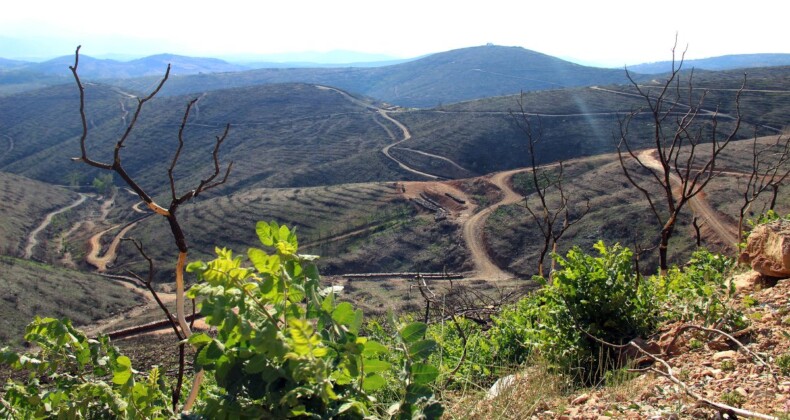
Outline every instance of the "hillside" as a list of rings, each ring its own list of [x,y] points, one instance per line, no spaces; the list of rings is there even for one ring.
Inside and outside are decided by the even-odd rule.
[[[200,96],[191,116],[185,135],[185,146],[176,172],[180,185],[195,185],[211,168],[211,151],[215,137],[221,134],[226,124],[231,123],[230,135],[221,152],[222,162],[234,161],[234,175],[228,184],[231,190],[261,186],[302,186],[393,179],[399,177],[394,165],[379,152],[391,140],[386,122],[359,102],[355,102],[337,91],[304,84],[269,85],[212,92]],[[23,94],[0,98],[0,131],[14,140],[14,149],[0,157],[0,170],[54,183],[63,182],[63,175],[76,171],[88,183],[98,173],[84,167],[76,168],[70,158],[79,155],[78,136],[80,132],[77,97],[74,87],[59,86],[39,91],[34,95]],[[145,109],[124,151],[125,166],[147,187],[160,189],[166,186],[166,172],[178,143],[178,122],[182,119],[188,97],[159,98]],[[100,160],[109,159],[113,144],[119,137],[135,101],[115,88],[104,85],[88,86],[88,110],[91,126],[88,142],[92,156]]]
[[[790,54],[769,54],[744,54],[728,55],[698,59],[691,59],[685,60],[684,68],[694,68],[700,70],[709,70],[714,71],[740,69],[746,69],[759,67],[786,66],[790,65]],[[671,67],[671,61],[662,61],[658,62],[646,63],[628,66],[628,69],[636,73],[647,74],[659,74],[667,72]]]
[[[439,104],[528,91],[596,84],[609,84],[625,81],[622,70],[586,67],[518,47],[481,46],[443,52],[405,63],[373,68],[295,69],[264,69],[228,74],[207,74],[174,78],[162,92],[168,95],[179,95],[233,87],[277,83],[301,82],[327,85],[401,106],[412,107],[433,107]],[[143,89],[153,83],[151,78],[134,80],[119,80],[112,82],[127,89],[136,90]]]
[[[301,187],[356,182],[421,179],[426,176],[401,168],[398,161],[427,174],[447,178],[460,178],[525,166],[524,138],[510,114],[518,108],[518,94],[462,102],[427,110],[394,108],[335,89],[305,84],[273,84],[211,91],[199,95],[155,98],[146,108],[124,151],[126,166],[152,188],[160,188],[177,141],[178,122],[189,99],[200,98],[188,123],[180,168],[210,168],[207,151],[226,123],[231,123],[230,135],[221,152],[223,162],[233,161],[235,169],[225,192],[255,187]],[[78,154],[77,137],[80,131],[75,88],[65,85],[0,98],[0,132],[15,145],[0,157],[0,169],[48,182],[62,182],[63,173],[89,182],[97,173],[87,168],[76,169],[68,159]],[[540,163],[611,152],[618,117],[643,105],[633,94],[633,88],[622,84],[581,88],[555,89],[524,93],[524,108],[543,128],[545,139],[538,147]],[[790,66],[750,70],[740,107],[744,117],[743,136],[749,136],[758,124],[760,135],[776,132],[785,125],[790,103]],[[88,110],[91,126],[89,146],[105,159],[112,148],[99,146],[117,140],[135,102],[126,92],[107,85],[88,85]],[[734,72],[699,73],[695,78],[700,93],[707,89],[706,109],[713,112],[718,106],[723,127],[730,123],[734,110],[733,95],[742,83],[742,73]],[[203,172],[192,170],[178,173],[186,186],[197,182]],[[638,126],[648,134],[649,126]]]
[[[25,327],[36,316],[67,317],[82,326],[96,322],[117,313],[123,312],[144,301],[142,297],[123,285],[95,275],[59,267],[54,267],[37,262],[0,255],[0,287],[4,291],[0,303],[0,341],[5,345],[18,345],[22,343]]]
[[[80,195],[72,191],[12,174],[0,172],[0,203],[3,203],[0,212],[0,249],[0,255],[23,256],[28,245],[30,233],[45,220],[47,214],[62,208],[78,200]],[[62,223],[66,221],[66,215],[61,213]],[[44,232],[39,239],[43,239]]]

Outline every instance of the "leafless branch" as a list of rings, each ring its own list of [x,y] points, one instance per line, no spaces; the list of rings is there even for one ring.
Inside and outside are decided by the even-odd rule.
[[[651,372],[666,378],[675,384],[689,396],[701,404],[718,411],[723,414],[732,414],[749,418],[768,419],[776,419],[775,417],[735,407],[705,398],[693,391],[687,384],[676,377],[670,364],[665,360],[649,352],[632,340],[625,344],[619,345],[607,342],[583,330],[584,334],[602,345],[617,349],[633,348],[643,356],[659,364],[662,368],[650,367],[639,369],[633,369],[633,371],[644,372]]]
[[[667,254],[668,244],[679,216],[685,205],[702,191],[716,175],[716,163],[721,153],[737,135],[741,124],[740,98],[746,82],[746,78],[735,96],[735,114],[731,130],[724,134],[719,134],[719,121],[722,117],[717,107],[713,112],[704,109],[707,90],[695,98],[693,83],[693,70],[688,74],[685,86],[681,85],[680,71],[685,57],[684,51],[679,63],[674,62],[677,37],[672,52],[672,71],[661,86],[660,92],[655,96],[645,90],[626,72],[632,86],[647,106],[631,112],[619,121],[620,130],[617,151],[621,167],[629,183],[642,193],[661,228],[659,243],[659,264],[663,273],[668,269]],[[632,122],[642,115],[645,108],[650,110],[648,117],[653,126],[653,143],[656,159],[651,158],[651,151],[637,153],[634,147],[635,137],[628,131]],[[653,193],[646,187],[647,182],[638,180],[632,171],[631,161],[650,174],[653,184],[658,186],[666,206],[660,211]],[[699,148],[708,141],[710,145],[710,154],[702,157]],[[709,120],[707,128],[699,121],[703,115]],[[678,194],[672,186],[677,185]]]

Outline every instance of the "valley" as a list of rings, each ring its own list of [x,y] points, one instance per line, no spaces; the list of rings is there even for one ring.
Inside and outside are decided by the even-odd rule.
[[[661,189],[651,183],[663,169],[655,148],[656,129],[642,94],[655,95],[665,74],[632,74],[633,85],[621,70],[588,68],[519,48],[488,46],[451,51],[391,66],[363,68],[234,69],[215,63],[217,72],[172,74],[159,94],[139,110],[138,103],[160,79],[148,72],[122,78],[123,66],[97,70],[85,83],[86,132],[81,125],[77,87],[50,75],[34,90],[12,83],[0,89],[0,282],[7,291],[0,301],[0,337],[14,345],[33,314],[71,317],[91,334],[117,333],[118,342],[146,365],[172,363],[173,354],[152,354],[150,348],[172,338],[173,326],[164,321],[160,304],[175,314],[176,294],[174,270],[179,253],[166,218],[152,212],[119,176],[79,162],[83,144],[90,158],[111,167],[116,146],[128,175],[160,205],[183,193],[192,198],[178,204],[178,218],[189,250],[188,262],[213,260],[217,246],[244,258],[250,247],[261,246],[255,223],[272,220],[296,230],[300,252],[317,256],[322,286],[340,290],[339,299],[362,309],[368,319],[382,322],[392,313],[420,319],[428,314],[426,292],[482,305],[486,316],[540,287],[534,276],[554,262],[539,267],[544,237],[535,214],[553,216],[558,226],[575,218],[554,245],[559,256],[576,247],[588,252],[597,241],[631,247],[643,275],[657,272],[659,229],[644,192],[661,201]],[[663,116],[667,122],[683,121],[692,108],[698,120],[685,131],[705,135],[739,128],[738,134],[718,158],[712,182],[680,213],[669,248],[670,264],[684,264],[699,246],[731,256],[738,252],[738,217],[755,149],[776,157],[787,140],[790,109],[790,66],[749,68],[744,89],[743,68],[694,73],[694,87]],[[629,116],[628,134],[638,158],[621,163],[615,150]],[[233,162],[226,182],[212,190],[194,193],[215,172],[220,173]],[[767,210],[772,196],[766,192],[749,207],[746,218],[756,218]],[[780,215],[790,212],[790,198],[784,180],[773,204]],[[664,179],[678,186],[683,154]],[[646,188],[643,192],[627,180],[622,165]],[[214,147],[228,124],[230,133],[219,148]],[[691,72],[680,72],[678,82],[688,84]],[[202,320],[193,321],[196,331],[209,328]],[[194,273],[186,274],[187,286],[195,282]]]

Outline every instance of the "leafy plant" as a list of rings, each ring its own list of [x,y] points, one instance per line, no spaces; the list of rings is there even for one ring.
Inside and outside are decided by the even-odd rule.
[[[159,369],[155,367],[145,376],[136,375],[127,356],[121,355],[105,336],[91,340],[66,320],[37,317],[28,327],[25,339],[41,350],[38,354],[20,354],[5,348],[0,353],[0,361],[16,370],[27,370],[29,374],[25,384],[13,381],[7,382],[0,407],[0,415],[6,418],[158,418],[171,417],[173,413],[170,407],[170,392]]]
[[[338,417],[359,418],[374,414],[375,394],[387,385],[386,376],[396,379],[400,385],[395,400],[385,413],[398,418],[422,415],[433,419],[441,414],[443,408],[435,400],[430,385],[438,375],[438,369],[423,362],[436,348],[435,341],[423,339],[426,325],[412,322],[398,329],[396,349],[392,349],[360,335],[362,312],[346,302],[337,303],[332,288],[321,289],[314,256],[297,254],[298,242],[294,233],[285,226],[259,222],[255,229],[262,244],[274,250],[271,254],[253,247],[247,253],[253,267],[242,267],[242,257],[235,257],[228,249],[216,249],[217,258],[209,262],[193,262],[187,268],[202,281],[190,289],[188,297],[201,299],[201,313],[206,315],[206,322],[218,329],[216,338],[203,333],[194,335],[188,340],[196,349],[195,366],[213,374],[217,387],[208,390],[198,410],[211,418],[233,415],[256,418]],[[388,362],[384,356],[393,350],[402,355],[400,366]]]
[[[734,294],[734,285],[729,279],[729,275],[736,263],[733,259],[712,253],[703,249],[695,252],[690,259],[687,265],[682,268],[674,267],[669,270],[666,276],[659,276],[652,279],[656,286],[656,291],[659,296],[664,320],[698,321],[706,325],[717,325],[722,328],[732,330],[744,329],[746,321],[742,313],[728,304],[730,296]]]
[[[631,251],[618,245],[607,247],[600,241],[595,246],[599,256],[586,255],[578,248],[571,249],[565,258],[554,256],[563,268],[555,273],[551,282],[538,278],[546,284],[543,288],[517,303],[514,307],[503,309],[490,332],[490,340],[495,348],[496,357],[517,363],[525,362],[533,353],[541,355],[558,371],[570,374],[582,383],[595,382],[606,371],[600,366],[614,367],[614,358],[587,334],[614,343],[621,343],[650,332],[656,326],[658,306],[653,296],[651,283],[641,282],[633,268]]]
[[[259,222],[255,229],[262,244],[274,252],[252,247],[248,252],[249,268],[228,249],[216,248],[217,258],[209,262],[194,261],[186,268],[201,280],[188,291],[188,297],[201,300],[200,309],[208,324],[217,328],[216,337],[205,333],[194,334],[186,340],[196,348],[194,367],[211,375],[190,416],[202,418],[364,418],[372,417],[411,418],[440,418],[444,407],[435,399],[432,385],[439,375],[439,369],[426,362],[437,347],[436,341],[426,338],[427,325],[417,322],[398,324],[390,348],[361,334],[363,313],[347,302],[337,302],[332,288],[321,289],[314,256],[298,254],[298,239],[292,230],[274,223]],[[0,405],[0,413],[6,417],[37,418],[173,418],[168,386],[157,368],[142,378],[131,368],[131,361],[110,344],[107,337],[90,340],[67,321],[37,318],[28,328],[26,339],[42,349],[38,355],[19,354],[4,348],[0,356],[0,362],[31,372],[26,385],[10,381]]]

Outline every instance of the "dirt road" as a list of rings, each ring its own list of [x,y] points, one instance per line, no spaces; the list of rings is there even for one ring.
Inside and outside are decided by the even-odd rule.
[[[722,241],[729,246],[736,248],[738,242],[736,228],[727,223],[699,194],[689,200],[689,204],[693,212],[705,220],[706,225],[711,228]],[[659,171],[663,170],[659,161],[656,156],[657,151],[653,149],[642,151],[639,155],[639,159],[650,168]],[[681,180],[677,175],[673,173],[670,178],[671,182],[677,186],[681,186]]]
[[[476,270],[474,278],[493,280],[502,280],[513,278],[512,275],[500,269],[490,258],[484,239],[484,229],[487,218],[500,206],[518,203],[524,198],[509,187],[509,180],[515,174],[529,169],[523,168],[496,173],[489,180],[504,193],[504,197],[499,201],[483,209],[469,218],[463,225],[463,238],[471,254]]]
[[[49,213],[38,227],[33,230],[28,237],[27,242],[23,256],[23,258],[28,259],[32,258],[34,247],[38,244],[37,235],[49,225],[54,217],[59,214],[67,211],[83,203],[89,195],[87,194],[78,194],[81,196],[77,200],[67,206],[64,207]]]

